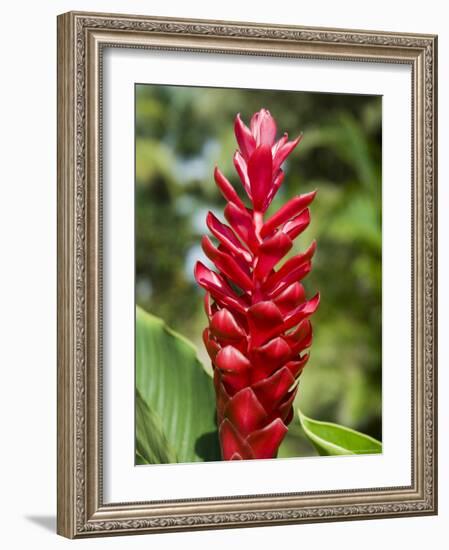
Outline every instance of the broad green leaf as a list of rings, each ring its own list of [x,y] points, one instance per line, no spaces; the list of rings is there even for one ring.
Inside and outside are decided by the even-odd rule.
[[[160,421],[156,414],[151,410],[143,399],[139,391],[136,389],[136,462],[151,464],[172,463],[177,462],[175,453],[166,438]]]
[[[149,463],[142,457],[138,451],[136,451],[135,456],[135,464],[138,465],[145,465]]]
[[[305,434],[315,447],[320,455],[324,456],[333,455],[364,454],[373,454],[382,452],[382,443],[367,435],[346,427],[333,423],[314,420],[307,417],[298,409],[298,414],[300,422]]]
[[[220,460],[220,454],[215,415],[215,397],[212,379],[206,374],[197,357],[195,348],[187,339],[168,328],[163,321],[138,307],[136,313],[136,451],[148,462],[158,457],[163,462],[187,462]]]

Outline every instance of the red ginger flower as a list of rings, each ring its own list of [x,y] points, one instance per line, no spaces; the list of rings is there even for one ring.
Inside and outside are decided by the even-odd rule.
[[[220,443],[223,460],[274,458],[293,415],[293,403],[298,387],[297,381],[309,357],[304,351],[312,343],[312,328],[308,318],[318,308],[319,294],[307,301],[301,281],[311,270],[311,260],[316,247],[315,242],[304,252],[288,259],[278,270],[274,269],[292,247],[294,239],[305,230],[310,221],[309,206],[315,196],[315,192],[294,197],[265,221],[264,214],[282,183],[284,175],[281,165],[301,139],[289,141],[286,133],[276,142],[276,123],[268,111],[263,109],[252,116],[249,129],[237,114],[235,121],[235,134],[239,147],[234,156],[234,164],[253,208],[247,208],[225,176],[216,167],[214,175],[216,183],[227,202],[224,213],[229,226],[222,223],[210,211],[207,217],[207,226],[219,243],[216,247],[206,235],[202,240],[203,250],[219,271],[212,271],[199,261],[195,268],[195,279],[206,290],[205,307],[210,324],[203,332],[204,343],[213,364]]]

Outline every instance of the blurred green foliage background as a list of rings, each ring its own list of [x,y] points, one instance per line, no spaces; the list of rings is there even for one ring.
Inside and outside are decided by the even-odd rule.
[[[237,188],[242,191],[231,160],[236,146],[233,130],[234,117],[238,111],[247,124],[251,115],[263,107],[268,109],[277,121],[279,134],[287,131],[292,139],[302,131],[304,138],[285,164],[286,178],[268,214],[294,195],[318,189],[318,194],[311,208],[312,222],[291,254],[303,249],[315,238],[318,244],[312,272],[304,282],[309,296],[319,290],[321,294],[320,308],[313,317],[314,337],[310,360],[301,378],[297,404],[307,416],[352,427],[381,440],[381,96],[372,96],[256,90],[136,85],[136,302],[144,309],[164,319],[169,325],[197,344],[199,358],[208,366],[209,360],[203,349],[201,333],[206,323],[202,305],[203,292],[193,280],[193,266],[198,258],[208,263],[200,248],[200,238],[206,232],[205,217],[210,209],[221,219],[224,202],[213,181],[213,169],[216,163]],[[292,425],[283,447],[299,456],[315,454]]]

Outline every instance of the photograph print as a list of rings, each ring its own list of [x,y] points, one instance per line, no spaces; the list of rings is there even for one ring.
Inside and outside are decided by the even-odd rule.
[[[382,152],[382,96],[284,91],[135,84],[135,465],[374,454],[382,452]]]

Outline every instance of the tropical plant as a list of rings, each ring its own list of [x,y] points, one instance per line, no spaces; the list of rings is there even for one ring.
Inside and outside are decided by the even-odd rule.
[[[290,142],[286,133],[276,142],[276,122],[265,108],[252,115],[249,129],[237,114],[235,121],[235,134],[239,147],[234,156],[234,164],[251,204],[249,209],[219,169],[215,168],[215,181],[227,202],[224,213],[229,225],[225,225],[210,211],[207,217],[207,226],[219,243],[216,247],[206,235],[202,240],[202,248],[219,272],[213,271],[199,261],[195,268],[195,279],[206,290],[205,308],[209,323],[203,334],[205,346],[213,364],[220,440],[223,460],[274,458],[293,416],[293,404],[298,388],[298,379],[310,356],[303,351],[312,343],[312,327],[308,318],[318,308],[319,294],[307,301],[304,288],[300,282],[311,271],[311,259],[316,247],[314,241],[305,252],[290,257],[278,270],[274,269],[292,248],[294,239],[306,229],[310,221],[309,206],[315,196],[314,192],[294,197],[266,220],[265,213],[284,179],[283,163],[299,142],[300,137]]]
[[[136,427],[136,446],[135,461],[137,465],[211,461],[220,460],[220,448],[216,422],[215,402],[212,378],[197,358],[195,348],[188,340],[168,327],[165,322],[138,307],[136,313],[136,384],[135,405]],[[284,451],[291,443],[298,444],[309,441],[319,455],[340,455],[381,453],[382,449],[381,443],[369,436],[343,426],[311,419],[298,410],[298,421],[290,425],[288,440],[281,456],[297,456],[296,450],[289,454]]]
[[[309,417],[350,427],[378,439],[382,437],[381,240],[381,138],[382,100],[380,96],[369,96],[273,90],[230,89],[149,85],[136,85],[136,299],[138,306],[151,313],[152,324],[143,322],[146,315],[136,315],[136,347],[146,340],[145,353],[136,355],[136,386],[141,396],[146,395],[146,408],[136,403],[136,424],[146,409],[170,443],[172,453],[148,459],[164,462],[220,459],[220,452],[215,421],[215,396],[211,378],[203,378],[204,371],[211,375],[210,360],[201,341],[201,333],[204,327],[203,292],[192,276],[196,259],[204,259],[199,242],[206,229],[206,214],[209,209],[221,218],[223,199],[218,187],[210,182],[214,163],[218,163],[244,201],[245,192],[233,174],[232,151],[235,137],[230,121],[238,109],[245,119],[264,105],[276,114],[278,125],[293,134],[299,127],[305,138],[283,166],[287,185],[281,186],[268,211],[268,216],[295,195],[318,189],[318,195],[312,206],[313,217],[307,231],[298,237],[290,254],[297,254],[315,238],[319,244],[312,269],[304,284],[308,296],[319,288],[325,298],[314,316],[314,338],[312,358],[301,376],[301,386],[294,404],[295,416],[279,449],[277,457],[317,456],[317,448],[300,423],[299,408]],[[183,364],[190,373],[198,372],[202,384],[211,389],[207,401],[199,400],[199,414],[208,419],[207,426],[186,429],[190,419],[197,421],[190,408],[184,409],[183,376]],[[189,457],[176,449],[181,438],[173,440],[173,433],[183,430],[193,452]],[[312,424],[321,438],[332,437],[336,447],[347,445],[335,430],[324,433],[319,424]],[[151,435],[150,423],[145,421],[148,430],[137,430],[136,437],[143,442]],[[193,346],[185,344],[188,337],[197,351],[199,360],[192,361]],[[173,407],[159,408],[165,400]],[[136,453],[137,463],[147,462]],[[158,391],[150,391],[153,379]],[[196,386],[193,377],[186,387]],[[147,442],[157,447],[158,439]],[[174,344],[180,333],[181,345]]]

